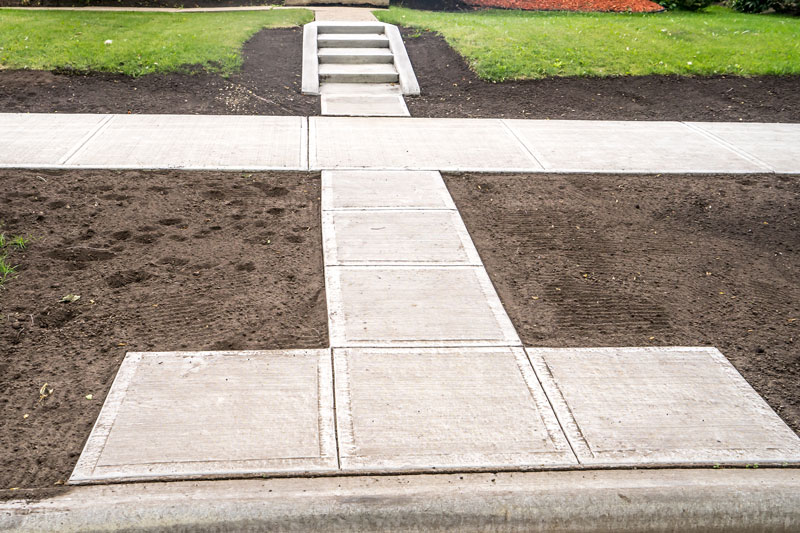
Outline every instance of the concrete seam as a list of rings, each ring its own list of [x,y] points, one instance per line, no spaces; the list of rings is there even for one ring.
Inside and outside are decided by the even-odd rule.
[[[104,130],[108,123],[116,116],[112,114],[108,114],[83,138],[79,141],[77,145],[60,158],[57,163],[59,165],[66,165],[70,159],[71,159],[102,130]]]
[[[705,137],[710,140],[750,162],[765,169],[772,173],[776,173],[775,169],[765,162],[754,156],[742,149],[728,142],[699,126],[686,122],[680,122],[681,124]]]
[[[542,169],[543,172],[548,170],[545,165],[545,161],[544,157],[524,140],[518,136],[516,132],[510,126],[505,119],[499,119],[501,123],[504,127],[517,141]]]

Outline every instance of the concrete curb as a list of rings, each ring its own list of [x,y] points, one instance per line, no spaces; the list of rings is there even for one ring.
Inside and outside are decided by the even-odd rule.
[[[399,80],[403,95],[416,96],[420,95],[420,88],[411,63],[403,42],[401,35],[397,26],[389,24],[385,24],[385,33],[389,40],[389,46],[395,58],[395,66],[399,76]]]
[[[320,90],[319,85],[319,62],[317,56],[318,22],[311,22],[303,26],[303,47],[302,70],[302,94],[319,95]]]
[[[796,531],[800,526],[800,469],[720,469],[560,471],[528,473],[265,479],[107,485],[76,487],[54,497],[38,501],[20,499],[0,503],[0,529],[23,531],[130,531],[163,530],[219,531],[224,530],[255,531],[269,530],[290,531],[435,531],[439,530],[478,531]]]

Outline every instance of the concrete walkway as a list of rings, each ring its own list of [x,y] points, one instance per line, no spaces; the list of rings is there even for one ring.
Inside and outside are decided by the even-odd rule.
[[[800,172],[800,125],[684,123],[298,117],[0,114],[0,165],[8,167],[258,169],[322,170],[322,232],[331,347],[327,349],[127,354],[70,480],[70,484],[266,476],[289,479],[75,487],[65,494],[37,502],[18,500],[0,504],[0,525],[25,529],[157,528],[226,529],[328,529],[345,524],[353,530],[373,529],[622,530],[790,530],[800,527],[800,440],[716,349],[707,347],[621,348],[524,348],[507,316],[438,170],[553,172]],[[760,470],[717,471],[716,466],[762,466]]]
[[[297,170],[347,169],[551,172],[697,173],[800,173],[800,124],[639,122],[460,119],[148,115],[0,114],[0,167],[59,168],[163,168],[246,170],[288,169]]]

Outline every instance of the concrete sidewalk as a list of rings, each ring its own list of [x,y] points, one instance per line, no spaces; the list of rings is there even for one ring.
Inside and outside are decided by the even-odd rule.
[[[643,122],[460,119],[162,115],[0,114],[0,168],[168,168],[222,170],[295,170],[356,169],[515,172],[701,173],[800,173],[800,124]]]

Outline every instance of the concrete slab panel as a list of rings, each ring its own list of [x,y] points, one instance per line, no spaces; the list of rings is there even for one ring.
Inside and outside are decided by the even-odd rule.
[[[380,96],[391,95],[403,95],[399,84],[371,84],[349,83],[333,83],[327,82],[320,85],[320,94],[325,95],[376,95]]]
[[[299,117],[169,115],[115,115],[102,133],[92,139],[66,163],[71,167],[224,169],[287,169],[302,170],[307,168],[306,149],[306,118]]]
[[[800,440],[715,348],[660,347],[649,348],[527,348],[531,362],[580,462],[590,466],[606,465],[625,466],[658,465],[670,466],[732,464],[800,464]]]
[[[456,209],[455,205],[439,172],[433,171],[322,171],[322,210],[355,209]]]
[[[521,348],[458,348],[392,349],[363,348],[334,350],[336,380],[337,422],[342,470],[387,472],[459,469],[518,469],[577,464],[547,400]]]
[[[800,173],[800,124],[783,124],[735,123],[687,123],[692,126],[710,134],[731,146],[733,149],[755,158],[776,172],[783,173]]]
[[[520,341],[483,267],[375,267],[353,266],[349,267],[325,267],[331,345],[335,347],[379,346],[518,346]]]
[[[270,474],[282,475],[337,470],[337,457],[333,417],[332,372],[329,349],[235,352],[173,352],[129,353],[123,362],[99,417],[70,479],[71,484],[115,480],[163,479]]]
[[[0,114],[0,167],[18,167],[22,166],[33,167],[57,166],[82,145],[109,119],[111,115],[93,114],[32,114],[13,113],[9,114]]]
[[[360,168],[458,171],[501,170],[537,171],[543,169],[524,147],[498,119],[444,119],[312,117],[310,121],[310,161],[313,169],[356,169]]]
[[[421,265],[428,264],[451,265],[482,265],[481,260],[457,211],[432,210],[393,211],[382,210],[378,211],[327,211],[323,213],[322,223],[326,266],[345,265]]]
[[[766,169],[742,157],[731,150],[679,122],[566,121],[528,120],[508,120],[504,121],[536,157],[547,170],[562,172],[629,172],[662,173],[689,172],[701,173],[724,172],[730,173],[753,172],[762,172]]]
[[[321,100],[321,110],[323,115],[338,116],[376,116],[395,117],[410,116],[403,97],[399,95],[368,96],[364,95],[331,95],[323,94]]]

